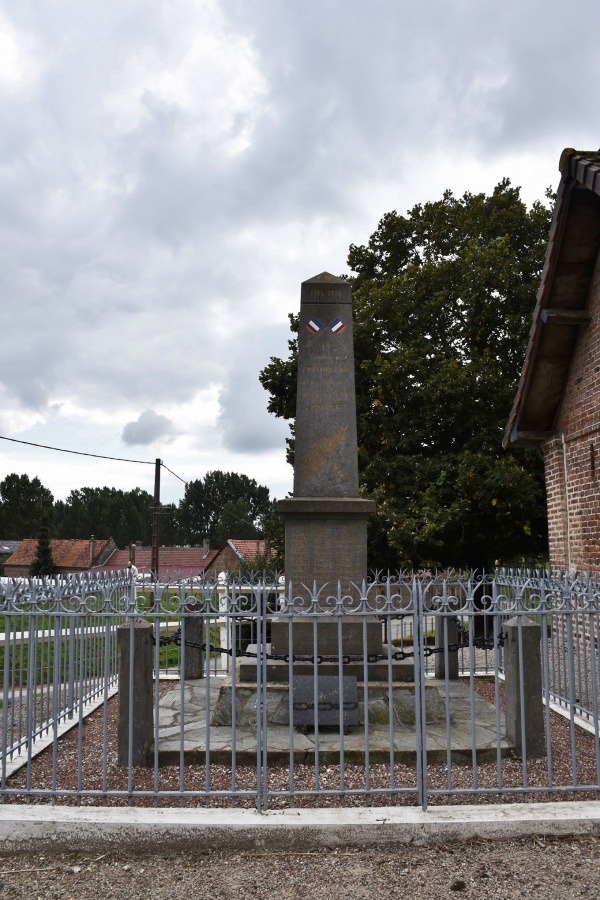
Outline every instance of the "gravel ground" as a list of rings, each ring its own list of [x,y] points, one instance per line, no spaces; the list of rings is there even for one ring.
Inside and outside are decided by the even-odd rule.
[[[164,900],[193,897],[197,900],[264,898],[280,897],[284,900],[306,896],[316,900],[374,898],[489,898],[553,898],[598,897],[600,877],[600,843],[593,836],[579,839],[526,839],[508,842],[471,842],[465,846],[449,845],[425,848],[394,846],[384,849],[320,850],[295,854],[291,848],[280,852],[202,853],[173,854],[166,858],[151,854],[139,855],[112,853],[97,857],[81,854],[58,854],[54,857],[30,855],[5,855],[0,858],[0,896],[8,898],[119,898],[146,897]]]
[[[0,854],[0,897],[67,898],[127,897],[190,898],[294,898],[308,894],[313,900],[407,897],[535,898],[597,897],[600,892],[600,841],[593,837],[566,840],[531,838],[506,842],[478,842],[422,848],[401,845],[380,849],[319,850],[295,853],[292,846],[277,852],[213,852],[137,854],[112,851],[97,857],[92,853]],[[81,733],[82,753],[81,785],[85,790],[102,788],[103,713],[101,709],[86,719]],[[554,784],[572,784],[571,741],[569,722],[552,713],[551,724]],[[62,738],[57,756],[56,785],[64,789],[77,787],[78,728]],[[118,697],[108,702],[108,730],[106,786],[114,791],[127,789],[127,773],[116,766],[116,732]],[[576,728],[577,777],[581,784],[597,785],[594,737]],[[392,799],[386,793],[372,799],[372,804],[415,805],[415,767],[396,766],[396,783],[405,786],[408,792]],[[31,773],[33,787],[50,788],[52,779],[52,749],[33,759]],[[523,762],[514,754],[502,762],[503,784],[522,786]],[[451,768],[453,787],[472,787],[473,769],[469,760]],[[187,766],[184,771],[185,788],[201,790],[205,787],[205,768]],[[547,784],[547,760],[528,760],[529,784]],[[224,766],[211,767],[210,785],[213,790],[231,787],[231,771]],[[476,766],[479,786],[498,787],[495,762]],[[180,776],[177,766],[159,769],[160,789],[178,789]],[[300,765],[295,771],[295,787],[309,789],[314,786],[314,768]],[[428,766],[429,787],[447,787],[449,775],[444,766]],[[273,768],[269,774],[270,788],[279,791],[289,786],[289,770]],[[346,787],[364,787],[364,769],[359,766],[345,766]],[[153,770],[134,769],[134,789],[153,789]],[[251,766],[238,769],[238,786],[251,790],[256,787],[256,772]],[[339,783],[339,766],[330,766],[321,770],[321,786],[336,788]],[[389,787],[389,767],[372,766],[371,786]],[[553,799],[597,799],[596,791],[555,795]],[[477,692],[492,700],[493,685],[478,681]],[[10,787],[25,786],[24,769],[10,778]],[[548,795],[526,795],[521,792],[504,800],[549,799]],[[345,796],[345,806],[365,805],[365,796]],[[185,798],[185,806],[207,805],[206,798]],[[296,806],[315,806],[313,797],[296,798]],[[288,797],[273,798],[271,807],[290,805]],[[132,798],[132,805],[151,805],[152,798]],[[336,797],[323,797],[320,806],[330,806],[340,802]],[[238,798],[238,806],[254,806],[252,798]],[[228,798],[212,799],[210,805],[230,805]],[[128,798],[113,797],[107,803],[121,806]],[[452,802],[469,802],[469,797],[454,793]],[[83,798],[82,804],[101,804],[101,798]],[[159,800],[161,806],[174,805],[176,799]],[[484,799],[498,803],[497,792]],[[6,799],[22,802],[22,795]],[[441,796],[433,802],[447,802]],[[44,797],[33,802],[49,802]]]
[[[127,769],[117,767],[117,735],[118,695],[107,703],[108,736],[106,777],[103,771],[103,709],[99,709],[85,720],[81,732],[81,773],[77,772],[79,728],[75,728],[60,740],[57,753],[56,786],[57,790],[95,790],[128,791]],[[452,795],[430,795],[430,804],[471,802],[470,796],[459,791],[473,788],[475,775],[478,787],[492,789],[479,802],[570,800],[598,800],[598,790],[535,793],[521,791],[499,795],[496,761],[478,762],[475,772],[469,755],[448,770],[441,764],[428,764],[428,786],[430,790],[448,790],[451,781]],[[551,713],[552,785],[570,787],[573,783],[572,748],[569,721]],[[82,805],[135,805],[230,806],[231,798],[179,797],[112,796],[105,799],[93,796],[81,798]],[[578,784],[591,787],[599,785],[594,736],[576,727],[575,732],[576,779]],[[370,805],[413,805],[417,802],[415,766],[398,764],[394,770],[395,785],[404,789],[404,793],[393,795],[385,792],[371,797]],[[53,752],[51,747],[33,759],[31,766],[31,787],[50,791],[52,785]],[[296,806],[363,806],[368,802],[364,794],[356,793],[340,798],[333,795],[321,796],[318,801],[312,796],[297,796],[294,801]],[[523,760],[511,752],[502,762],[502,786],[506,788],[523,788]],[[185,791],[205,791],[207,777],[205,767],[188,765],[183,769],[183,786]],[[179,792],[182,780],[179,766],[165,766],[158,769],[158,790]],[[528,786],[548,786],[548,761],[544,758],[527,760]],[[232,790],[232,771],[226,766],[210,765],[209,779],[210,791]],[[294,768],[294,789],[309,791],[315,788],[315,774],[313,765],[301,765]],[[269,791],[284,792],[290,789],[289,768],[272,766],[268,773]],[[365,770],[361,765],[345,765],[345,789],[359,792],[365,788]],[[132,790],[153,792],[155,788],[153,769],[135,768],[132,774]],[[236,790],[256,791],[256,766],[239,766],[236,775]],[[340,785],[340,766],[328,765],[320,769],[320,790],[337,790]],[[389,765],[371,765],[369,786],[383,790],[391,785]],[[8,788],[25,789],[27,773],[24,767],[9,779]],[[479,680],[475,685],[478,693],[490,701],[494,700],[494,684]],[[283,794],[269,799],[270,808],[288,807],[291,799]],[[254,808],[254,797],[237,796],[237,805]],[[5,802],[23,802],[23,794],[6,796]],[[59,803],[77,803],[76,797],[59,797]],[[172,690],[174,682],[161,685],[161,692]],[[38,796],[33,802],[48,802],[48,797]],[[501,687],[501,708],[504,701]]]
[[[7,729],[7,737],[6,744],[11,745],[16,742],[27,733],[27,690],[23,689],[20,698],[17,690],[13,695],[8,692],[6,701],[3,697],[2,718],[6,707]],[[42,691],[30,695],[31,708],[30,712],[31,722],[33,730],[41,729],[51,718],[53,712],[52,705],[53,697],[52,688],[45,687]]]

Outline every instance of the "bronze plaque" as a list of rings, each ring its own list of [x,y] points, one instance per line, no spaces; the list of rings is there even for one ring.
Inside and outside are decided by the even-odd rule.
[[[340,706],[342,710],[342,719],[341,726],[345,728],[359,724],[358,709],[357,676],[343,676],[343,702],[340,704],[339,685],[339,678],[335,676],[318,676],[318,698],[317,721],[319,727],[333,726],[340,727]],[[304,726],[315,727],[314,691],[314,676],[298,676],[293,677],[293,725],[298,726]]]

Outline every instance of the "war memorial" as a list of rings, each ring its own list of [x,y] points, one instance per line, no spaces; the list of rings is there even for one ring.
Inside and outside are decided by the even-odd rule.
[[[277,505],[285,523],[285,593],[273,602],[267,614],[269,635],[241,650],[226,677],[186,681],[183,694],[175,690],[161,701],[159,739],[161,762],[175,761],[181,751],[181,712],[184,707],[186,759],[202,761],[208,744],[212,759],[230,760],[234,741],[237,761],[254,759],[261,726],[270,761],[287,763],[315,753],[332,761],[350,753],[353,758],[389,761],[391,749],[397,760],[416,761],[419,717],[426,725],[431,759],[450,743],[453,754],[468,752],[473,743],[473,714],[477,718],[477,752],[496,754],[499,745],[495,707],[476,696],[457,677],[456,652],[444,655],[449,666],[449,678],[426,678],[416,690],[414,653],[399,653],[383,642],[383,610],[401,615],[410,601],[399,593],[387,601],[368,585],[367,524],[376,504],[359,496],[351,285],[324,272],[302,283],[301,292],[293,494]],[[509,746],[502,736],[499,749]]]
[[[130,570],[41,578],[9,578],[0,583],[0,604],[4,618],[2,798],[55,803],[247,805],[259,812],[274,807],[354,802],[430,806],[498,800],[502,811],[525,802],[597,799],[599,790],[598,655],[600,583],[592,573],[499,567],[492,573],[462,569],[369,574],[367,530],[375,505],[359,495],[351,295],[348,283],[324,272],[301,287],[294,491],[278,505],[285,524],[285,574],[230,572],[211,578],[182,575],[137,583]],[[560,308],[553,302],[534,321],[555,330],[584,321],[582,309]],[[587,456],[587,480],[596,482],[594,446]],[[573,157],[568,171],[579,178],[581,160]],[[532,439],[534,432],[516,428],[517,440]],[[573,208],[578,223],[581,209],[575,196]]]

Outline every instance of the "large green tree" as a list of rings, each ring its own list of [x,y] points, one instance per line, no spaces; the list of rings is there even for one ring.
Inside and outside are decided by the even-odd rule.
[[[18,540],[37,537],[43,520],[52,512],[53,496],[49,489],[43,486],[40,480],[36,476],[31,480],[27,474],[19,475],[14,473],[5,477],[0,483],[0,533],[3,539],[10,540]]]
[[[221,546],[229,539],[252,539],[257,537],[258,529],[253,520],[249,504],[244,499],[240,498],[236,501],[229,500],[223,508],[216,529],[214,542],[216,546]]]
[[[184,497],[180,504],[178,514],[182,538],[186,544],[199,544],[206,538],[210,539],[211,547],[216,548],[226,539],[236,537],[262,537],[262,520],[270,511],[269,489],[243,474],[218,471],[208,472],[204,478],[191,481],[186,486]],[[228,529],[236,531],[225,535]]]
[[[489,567],[497,557],[505,561],[524,556],[546,555],[547,541],[543,471],[540,456],[532,451],[502,452],[501,437],[517,386],[548,235],[550,212],[540,201],[528,208],[508,180],[503,180],[490,195],[466,193],[461,199],[446,191],[441,200],[416,206],[404,216],[394,212],[385,215],[366,246],[350,246],[348,264],[354,272],[353,285],[359,458],[362,492],[377,501],[378,511],[370,529],[370,557],[372,565],[444,565]],[[279,417],[294,418],[298,345],[293,339],[288,359],[272,359],[259,378],[270,394],[269,410]],[[297,330],[297,317],[292,317],[292,330]]]

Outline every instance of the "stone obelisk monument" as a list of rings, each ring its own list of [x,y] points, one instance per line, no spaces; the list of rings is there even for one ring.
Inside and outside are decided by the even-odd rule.
[[[317,588],[329,584],[321,596],[336,595],[339,580],[343,594],[357,595],[352,584],[360,586],[367,573],[367,518],[375,511],[375,502],[359,498],[351,289],[348,283],[327,273],[323,273],[302,283],[301,293],[293,497],[279,501],[278,509],[285,519],[285,560],[286,582],[290,583],[301,608],[308,599],[308,592],[316,581]]]

